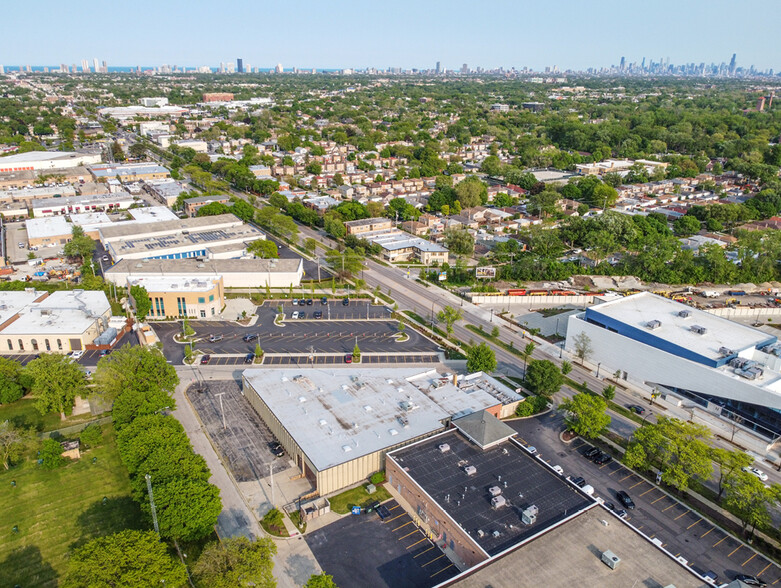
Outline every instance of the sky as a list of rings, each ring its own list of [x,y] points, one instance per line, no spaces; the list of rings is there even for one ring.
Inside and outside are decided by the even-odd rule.
[[[779,0],[655,0],[651,2],[636,0],[487,0],[392,0],[386,3],[373,0],[133,0],[129,2],[41,0],[23,2],[5,0],[0,21],[0,65],[39,65],[80,64],[82,59],[106,60],[109,66],[214,66],[240,58],[254,67],[345,68],[378,67],[433,68],[438,60],[448,69],[458,69],[466,62],[470,68],[527,67],[539,70],[556,65],[560,70],[616,66],[624,55],[628,62],[669,58],[671,63],[728,62],[734,52],[739,66],[781,70],[781,44],[776,41],[781,15]]]

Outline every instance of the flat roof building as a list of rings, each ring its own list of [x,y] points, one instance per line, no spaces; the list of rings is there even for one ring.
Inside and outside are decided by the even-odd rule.
[[[729,418],[739,418],[742,425],[771,440],[781,434],[781,345],[774,335],[650,293],[641,293],[593,306],[569,318],[565,348],[574,352],[577,337],[583,332],[590,341],[589,361],[602,364],[602,370],[671,395],[687,398],[713,412]]]
[[[359,237],[382,247],[382,256],[390,262],[403,261],[415,259],[426,265],[437,264],[441,265],[448,262],[449,252],[447,248],[441,245],[396,229],[379,230],[381,231],[358,233]]]
[[[227,205],[230,201],[230,195],[215,195],[211,196],[206,196],[189,198],[183,201],[183,210],[188,217],[195,217],[200,209],[209,204],[215,203],[225,204]]]
[[[115,193],[77,196],[58,198],[48,198],[33,200],[29,206],[32,216],[38,218],[46,216],[62,215],[95,211],[113,211],[125,209],[136,203],[136,199],[128,192],[121,191]]]
[[[145,180],[144,189],[163,203],[165,206],[172,207],[176,204],[179,194],[186,190],[185,185],[172,178],[155,180]]]
[[[146,289],[150,303],[149,318],[163,320],[173,317],[189,317],[195,319],[203,319],[215,317],[220,312],[224,305],[224,292],[222,276],[176,276],[161,275],[145,277],[134,276],[127,279],[128,292],[132,286],[141,286]],[[137,301],[133,300],[134,306]]]
[[[393,449],[444,430],[451,418],[489,409],[500,415],[504,399],[519,399],[516,393],[489,376],[479,373],[461,380],[463,386],[452,385],[452,376],[439,374],[436,370],[423,371],[413,368],[362,368],[360,373],[339,370],[297,369],[250,369],[243,372],[243,393],[320,495],[329,494],[366,479],[369,475],[383,468],[385,454]]]
[[[115,178],[127,182],[142,180],[155,180],[164,179],[170,177],[170,173],[168,169],[162,166],[151,163],[128,163],[126,164],[108,164],[89,166],[89,170],[93,177],[97,180],[101,178]]]
[[[40,151],[31,151],[29,152],[0,157],[0,173],[7,172],[30,171],[58,170],[100,163],[102,159],[101,153],[58,152]]]

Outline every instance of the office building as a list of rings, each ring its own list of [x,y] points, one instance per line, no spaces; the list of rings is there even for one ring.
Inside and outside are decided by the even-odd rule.
[[[440,74],[441,72],[441,64],[438,60],[436,63],[435,72],[436,74]]]
[[[150,304],[149,318],[163,320],[174,317],[187,317],[195,319],[202,319],[214,317],[219,313],[225,304],[223,283],[222,276],[161,276],[136,276],[128,277],[127,282],[128,293],[133,286],[141,286],[146,290]],[[136,302],[133,298],[132,303],[136,308]]]
[[[237,58],[237,62],[236,66],[238,74],[244,73],[243,59],[241,58]]]

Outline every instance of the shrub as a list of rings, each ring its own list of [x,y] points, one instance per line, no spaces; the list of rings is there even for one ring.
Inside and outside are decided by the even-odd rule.
[[[547,406],[547,399],[542,396],[530,396],[523,402],[519,403],[515,412],[515,416],[520,417],[525,417],[534,415],[544,410]]]
[[[50,438],[43,441],[39,454],[39,458],[43,467],[47,469],[54,469],[63,465],[66,460],[62,455],[62,447],[59,442]]]
[[[370,480],[371,484],[375,485],[375,486],[380,484],[384,482],[385,480],[385,472],[383,471],[379,471],[371,475]]]
[[[102,430],[100,425],[96,424],[92,424],[81,431],[79,437],[80,443],[89,448],[96,447],[102,443]]]

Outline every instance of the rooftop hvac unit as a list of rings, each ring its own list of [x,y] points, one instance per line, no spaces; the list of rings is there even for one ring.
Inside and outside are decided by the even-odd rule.
[[[464,468],[465,473],[470,476],[474,475],[478,472],[477,471],[476,467],[472,465],[469,465]]]
[[[707,333],[707,328],[697,325],[692,325],[690,328],[691,332],[701,335],[703,335]]]
[[[691,311],[687,310],[682,310],[678,312],[678,316],[685,319],[691,317]]]
[[[438,445],[438,448],[441,453],[446,453],[450,451],[450,447],[449,444],[445,443]]]
[[[646,327],[651,330],[659,329],[662,325],[661,321],[657,320],[653,320],[646,323]]]
[[[500,507],[506,506],[507,502],[505,498],[503,496],[499,495],[500,496],[494,496],[491,500],[491,504],[492,508],[497,509],[502,508]]]
[[[496,486],[494,486],[489,488],[489,492],[492,497],[495,497],[501,495],[502,491],[500,487]]]
[[[719,354],[725,357],[732,355],[736,354],[735,353],[734,351],[730,349],[725,347],[721,347],[719,350]]]
[[[618,567],[621,561],[619,557],[610,550],[606,550],[601,557],[602,562],[606,564],[609,567],[614,570]]]
[[[539,510],[536,505],[531,505],[522,511],[522,522],[527,525],[531,525],[535,523]]]

